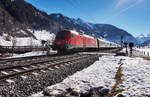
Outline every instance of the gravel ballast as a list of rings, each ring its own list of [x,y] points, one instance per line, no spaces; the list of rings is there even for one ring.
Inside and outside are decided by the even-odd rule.
[[[5,97],[26,97],[43,90],[45,88],[49,86],[60,82],[68,76],[74,74],[74,73],[83,69],[89,66],[95,62],[97,59],[98,61],[99,56],[95,56],[88,59],[82,60],[78,60],[78,62],[76,63],[66,65],[62,65],[58,67],[60,68],[52,68],[55,70],[44,70],[48,72],[37,72],[39,75],[28,74],[28,78],[24,79],[19,77],[15,79],[15,82],[10,84],[1,84],[0,91],[0,96]]]

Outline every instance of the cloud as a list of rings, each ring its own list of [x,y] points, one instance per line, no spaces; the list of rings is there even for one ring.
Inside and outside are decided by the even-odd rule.
[[[115,6],[115,8],[118,8],[126,6],[134,5],[135,3],[139,3],[144,1],[146,0],[117,0],[117,2]]]
[[[127,4],[133,0],[117,0],[116,6],[114,7],[118,8]]]
[[[118,2],[115,7],[115,8],[119,9],[119,11],[115,12],[115,14],[113,14],[109,17],[107,18],[103,21],[104,23],[110,20],[111,20],[116,17],[130,9],[134,7],[140,3],[144,1],[147,1],[145,0],[118,0]],[[122,7],[124,8],[121,8]],[[120,10],[120,9],[121,9],[122,10]]]

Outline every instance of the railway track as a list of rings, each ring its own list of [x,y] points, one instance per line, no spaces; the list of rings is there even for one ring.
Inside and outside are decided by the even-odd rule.
[[[0,59],[0,67],[4,67],[3,68],[7,67],[11,67],[15,65],[15,66],[19,64],[23,64],[21,65],[28,63],[32,64],[33,63],[37,62],[51,59],[55,59],[57,57],[62,57],[60,56],[58,56],[57,54],[55,55],[51,55],[47,56],[47,55],[36,56],[24,57],[14,58]],[[67,56],[68,55],[64,55],[62,56]]]
[[[11,64],[7,65],[6,65],[2,67],[0,67],[0,81],[3,81],[4,80],[16,78],[16,77],[24,75],[28,73],[31,73],[39,71],[44,72],[44,71],[52,68],[52,67],[56,67],[62,65],[68,64],[72,64],[76,62],[78,62],[82,60],[87,60],[87,59],[92,57],[96,57],[98,55],[91,55],[85,54],[83,55],[79,54],[75,54],[73,55],[68,55],[57,57],[46,57],[44,56],[43,58],[41,57],[33,59],[30,58],[20,63],[18,63],[18,61],[22,60],[24,59],[14,59],[9,62],[11,62],[15,63],[17,61],[17,64],[9,65]],[[1,60],[0,62],[2,62]],[[33,73],[35,74],[37,73]]]
[[[49,57],[50,56],[45,57],[41,58],[43,57],[36,58],[32,57],[34,58],[24,59],[26,60],[21,59],[20,61],[20,57],[16,62],[16,60],[12,62],[9,64],[4,64],[2,65],[4,66],[0,67],[0,71],[3,70],[16,68],[23,67],[28,67],[28,66],[37,64],[44,63],[52,61],[55,61],[67,58],[71,55],[67,55],[65,56],[61,56],[57,57],[59,56]],[[76,55],[71,56],[73,57]],[[17,61],[17,65],[16,63]]]

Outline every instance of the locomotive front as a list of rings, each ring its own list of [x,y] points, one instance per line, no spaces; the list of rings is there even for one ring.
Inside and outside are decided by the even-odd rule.
[[[67,42],[68,40],[69,31],[65,30],[58,32],[54,41],[54,45],[53,49],[55,50],[62,51],[60,52],[65,51],[66,51],[66,50],[68,46]]]

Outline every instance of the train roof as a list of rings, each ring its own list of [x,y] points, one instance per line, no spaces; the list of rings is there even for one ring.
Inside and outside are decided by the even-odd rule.
[[[118,44],[107,40],[98,38],[99,41],[102,41],[106,43],[117,44],[118,46]]]
[[[84,34],[83,35],[83,36],[94,39],[94,37]]]
[[[79,32],[72,30],[68,30],[72,33],[78,35],[84,35],[82,36],[94,39],[95,38],[89,35],[84,34],[80,34]]]
[[[79,33],[73,30],[70,30],[70,32],[74,34],[79,35]]]

